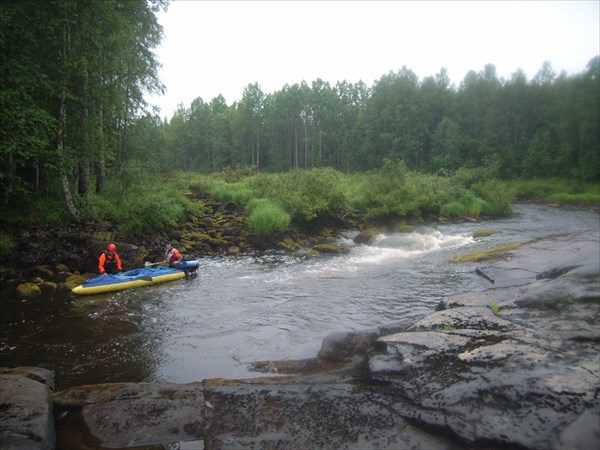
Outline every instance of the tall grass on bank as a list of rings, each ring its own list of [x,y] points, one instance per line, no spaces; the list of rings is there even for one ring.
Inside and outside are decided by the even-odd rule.
[[[249,185],[258,197],[272,199],[295,221],[310,221],[320,216],[325,216],[340,210],[347,210],[345,196],[340,187],[343,175],[339,172],[329,168],[320,168],[307,170],[293,170],[285,173],[267,174],[258,174],[248,180]]]
[[[249,215],[248,222],[250,228],[257,233],[265,235],[284,231],[289,227],[291,220],[290,216],[280,207],[269,200],[265,199],[254,199],[248,204],[247,211]]]
[[[319,168],[268,174],[248,169],[239,171],[233,169],[208,175],[188,172],[158,174],[142,170],[128,170],[126,179],[110,178],[102,195],[95,194],[92,186],[87,197],[75,197],[76,204],[83,221],[104,222],[119,234],[148,234],[185,223],[193,217],[210,211],[200,199],[190,200],[190,191],[198,198],[210,197],[220,202],[234,202],[249,213],[250,228],[263,234],[281,232],[292,224],[306,223],[320,218],[336,216],[364,217],[374,220],[413,219],[417,220],[440,216],[451,218],[503,216],[510,213],[513,199],[526,196],[556,202],[598,205],[600,201],[600,185],[563,180],[498,180],[490,168],[460,169],[453,174],[434,175],[410,172],[402,161],[386,161],[380,170],[362,173],[347,174],[328,168]],[[12,230],[30,225],[52,225],[69,222],[59,182],[47,195],[34,198],[3,211],[2,230]],[[0,238],[0,250],[10,249],[11,235],[7,233]]]
[[[510,191],[518,198],[530,198],[553,202],[568,204],[595,205],[596,206],[600,205],[600,184],[596,183],[585,183],[580,181],[554,178],[551,179],[511,180],[508,184]]]

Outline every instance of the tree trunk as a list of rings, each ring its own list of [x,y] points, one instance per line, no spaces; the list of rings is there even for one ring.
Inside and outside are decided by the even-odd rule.
[[[99,156],[98,161],[96,167],[96,186],[95,190],[96,194],[102,194],[104,190],[105,178],[105,166],[104,153],[105,147],[104,140],[103,115],[103,111],[101,108],[99,114],[100,115],[99,126],[98,130],[99,152]]]
[[[307,119],[303,119],[304,131],[304,160],[305,168],[308,168],[308,132],[306,120]]]
[[[293,167],[298,170],[298,132],[297,121],[298,120],[294,119],[294,163]]]
[[[84,160],[79,166],[79,171],[78,192],[80,195],[85,196],[88,194],[89,190],[90,175],[89,162]]]
[[[63,191],[66,207],[72,219],[76,222],[80,222],[79,214],[74,203],[72,195],[69,186],[65,165],[65,158],[66,122],[67,118],[66,105],[66,96],[67,92],[66,77],[67,45],[69,34],[67,21],[65,16],[65,21],[63,25],[63,60],[65,68],[59,113],[59,117],[57,137],[57,152],[59,156],[60,166],[60,174],[62,182]]]

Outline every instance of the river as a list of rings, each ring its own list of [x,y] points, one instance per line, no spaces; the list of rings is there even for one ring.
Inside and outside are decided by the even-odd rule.
[[[346,256],[324,256],[308,259],[299,255],[279,254],[210,258],[202,258],[199,273],[194,277],[165,284],[104,295],[81,297],[58,295],[51,299],[25,300],[4,298],[0,310],[0,365],[4,367],[23,365],[43,367],[55,371],[57,390],[86,383],[164,381],[184,383],[215,377],[235,378],[260,376],[248,370],[249,363],[260,360],[312,358],[317,355],[324,337],[335,332],[367,329],[432,312],[442,297],[463,292],[488,289],[490,283],[474,273],[474,264],[452,264],[447,261],[454,256],[539,237],[599,228],[599,216],[595,212],[555,209],[544,206],[517,204],[511,217],[474,223],[466,222],[417,226],[412,233],[391,233],[379,235],[370,245],[353,244],[353,232],[339,238],[352,249]],[[473,239],[473,231],[490,228],[499,232],[488,237]]]

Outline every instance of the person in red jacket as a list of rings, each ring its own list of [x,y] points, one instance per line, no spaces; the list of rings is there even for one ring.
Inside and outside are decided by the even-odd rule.
[[[165,262],[171,267],[178,267],[183,259],[183,257],[180,252],[169,243],[166,245]]]
[[[102,252],[99,258],[98,263],[99,273],[104,276],[110,274],[116,274],[122,272],[122,266],[120,258],[116,251],[116,246],[112,243],[107,246],[106,251]]]

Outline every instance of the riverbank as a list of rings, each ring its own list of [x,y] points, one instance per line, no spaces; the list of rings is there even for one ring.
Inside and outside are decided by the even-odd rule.
[[[484,292],[467,293],[443,299],[435,312],[419,319],[358,332],[337,334],[326,337],[316,358],[299,361],[261,361],[254,368],[270,375],[250,380],[209,379],[187,384],[161,383],[126,383],[80,386],[53,393],[47,375],[3,374],[3,395],[13,390],[6,389],[5,376],[30,387],[40,401],[51,397],[53,416],[40,406],[37,427],[32,429],[34,421],[16,420],[9,430],[48,443],[56,431],[58,448],[232,448],[530,448],[598,448],[600,411],[597,388],[600,378],[598,356],[600,337],[598,326],[600,290],[599,231],[594,230],[538,239],[483,263],[482,268],[495,282]],[[5,418],[15,413],[19,405],[10,398],[3,398],[3,439],[9,429]],[[48,435],[34,434],[45,429]]]
[[[117,235],[114,224],[102,223],[65,224],[60,227],[45,228],[41,227],[11,229],[10,233],[16,244],[14,250],[9,254],[0,255],[0,291],[11,296],[28,297],[51,296],[58,292],[69,293],[71,288],[80,284],[85,277],[90,277],[97,273],[97,258],[109,242],[116,242],[125,270],[141,267],[148,261],[154,262],[164,259],[164,245],[169,241],[191,260],[224,255],[239,255],[273,251],[295,253],[310,257],[323,253],[343,253],[348,249],[331,244],[340,233],[352,229],[361,231],[356,242],[367,242],[371,235],[381,230],[398,231],[411,231],[414,225],[404,220],[370,222],[361,217],[329,217],[289,228],[286,233],[263,236],[250,232],[247,214],[234,203],[221,203],[202,198],[212,212],[194,217],[188,222],[150,235]],[[553,204],[548,206],[574,209],[598,210],[585,206]],[[446,221],[441,218],[429,217],[428,222]],[[532,203],[540,203],[532,199],[528,200]]]
[[[265,236],[254,233],[248,228],[248,215],[235,204],[212,202],[207,204],[211,212],[194,217],[186,223],[166,229],[151,235],[117,235],[114,225],[107,223],[96,223],[66,224],[62,227],[19,229],[10,230],[16,245],[12,254],[0,256],[0,291],[23,297],[50,296],[57,292],[68,292],[85,278],[97,274],[97,258],[109,242],[115,242],[125,270],[143,267],[145,262],[163,261],[165,244],[170,242],[183,254],[191,259],[229,255],[251,254],[256,252],[275,251],[293,252],[302,251],[310,256],[320,252],[329,253],[344,252],[344,248],[330,244],[333,236],[343,230],[368,227],[368,223],[340,217],[329,217],[288,229],[286,233]]]

